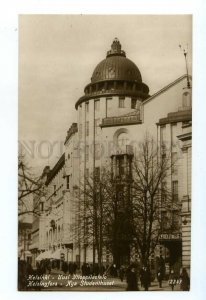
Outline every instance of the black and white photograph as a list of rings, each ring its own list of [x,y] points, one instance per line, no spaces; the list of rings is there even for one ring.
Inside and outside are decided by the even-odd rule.
[[[206,125],[204,92],[205,88],[206,4],[203,0],[138,0],[134,1],[52,0],[8,0],[0,3],[0,129],[1,143],[0,152],[1,166],[0,267],[0,299],[7,300],[75,299],[121,300],[125,299],[164,300],[184,300],[203,299],[206,274],[206,257],[204,251],[206,244],[205,192],[206,178],[205,149],[206,145],[205,130]]]
[[[18,96],[18,250],[16,256],[18,263],[18,291],[119,291],[124,292],[137,291],[190,291],[191,277],[191,195],[192,133],[192,15],[52,15],[19,15]]]

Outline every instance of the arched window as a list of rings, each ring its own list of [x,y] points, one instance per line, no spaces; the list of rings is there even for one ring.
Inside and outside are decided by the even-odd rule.
[[[185,107],[191,107],[191,94],[188,92],[184,92],[182,98],[182,106]]]
[[[118,137],[118,147],[121,149],[126,147],[127,144],[128,146],[129,142],[129,138],[127,133],[123,132],[124,133],[120,133]]]

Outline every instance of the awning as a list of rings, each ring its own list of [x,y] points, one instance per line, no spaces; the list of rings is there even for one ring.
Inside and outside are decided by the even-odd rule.
[[[59,259],[60,261],[61,250],[63,249],[58,249],[53,253],[51,258],[55,259]]]
[[[52,258],[52,254],[50,250],[43,252],[35,259],[38,261],[45,259],[51,259]]]
[[[30,251],[29,250],[25,250],[27,251],[24,251],[24,255],[27,257],[31,257],[32,255]]]
[[[38,256],[37,256],[35,260],[37,261],[41,261],[43,258],[43,256],[45,252],[40,253]]]

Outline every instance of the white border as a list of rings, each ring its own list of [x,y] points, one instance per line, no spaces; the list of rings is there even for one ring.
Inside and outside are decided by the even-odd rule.
[[[150,0],[129,0],[125,1],[121,0],[88,1],[84,0],[67,1],[55,0],[39,0],[11,1],[7,0],[0,4],[0,85],[1,108],[0,112],[1,148],[0,146],[1,170],[0,180],[1,186],[1,202],[0,235],[1,240],[0,255],[0,298],[4,300],[11,299],[55,299],[59,297],[67,300],[69,296],[75,299],[97,299],[118,299],[128,298],[133,299],[183,299],[203,299],[205,292],[206,267],[205,242],[205,231],[206,227],[204,189],[206,185],[205,179],[206,175],[205,152],[206,147],[205,132],[206,124],[204,91],[203,87],[205,83],[206,24],[206,2],[202,0],[164,0],[160,1]],[[101,292],[97,293],[79,292],[16,292],[17,270],[16,252],[17,248],[17,206],[16,202],[17,180],[17,119],[18,73],[18,14],[43,14],[49,14],[122,14],[193,14],[193,108],[193,187],[192,220],[192,284],[190,293],[178,292],[168,292],[128,293]]]

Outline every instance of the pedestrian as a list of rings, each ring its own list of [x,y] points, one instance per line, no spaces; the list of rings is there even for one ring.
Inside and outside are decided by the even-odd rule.
[[[171,287],[172,292],[174,289],[175,283],[176,285],[176,280],[175,276],[174,271],[175,270],[171,269],[169,277],[169,284]]]
[[[157,279],[159,283],[159,288],[162,288],[163,272],[161,265],[158,269],[157,274]]]
[[[70,276],[71,274],[72,276],[74,272],[73,263],[71,262],[69,262],[68,268]]]
[[[74,261],[73,266],[73,270],[74,274],[76,274],[77,266],[77,265]]]
[[[182,271],[181,276],[180,274],[181,286],[180,284],[181,290],[185,291],[189,291],[190,287],[190,279],[186,269],[187,268],[183,268]]]
[[[87,262],[85,270],[85,275],[87,276],[91,275],[91,272],[89,264]]]
[[[137,274],[134,266],[130,266],[127,273],[127,286],[126,290],[129,291],[137,291],[139,290],[138,287]]]
[[[81,268],[82,272],[82,276],[85,276],[86,274],[86,263],[84,262]]]
[[[142,266],[140,270],[140,279],[141,287],[143,287],[143,276],[144,270],[144,266]]]
[[[62,270],[64,273],[65,274],[66,274],[68,270],[68,266],[67,262],[63,261],[62,266]]]
[[[146,266],[145,266],[143,270],[142,276],[142,280],[143,286],[146,292],[147,290],[148,292],[148,289],[150,285],[151,277],[149,268]]]
[[[111,268],[111,276],[116,277],[117,277],[117,269],[116,264],[113,264]]]
[[[123,282],[124,276],[125,271],[124,266],[121,266],[119,271],[119,275],[121,282]]]

